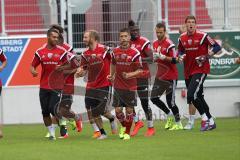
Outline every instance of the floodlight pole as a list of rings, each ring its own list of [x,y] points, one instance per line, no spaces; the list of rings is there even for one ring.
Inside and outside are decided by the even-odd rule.
[[[5,23],[5,7],[4,0],[1,0],[1,13],[2,11],[1,16],[2,22],[1,20],[2,26],[1,24],[2,28],[2,32],[1,35],[4,36],[6,36],[6,32]]]

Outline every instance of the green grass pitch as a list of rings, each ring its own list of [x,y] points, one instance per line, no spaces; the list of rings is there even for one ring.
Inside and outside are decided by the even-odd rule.
[[[67,139],[58,139],[55,141],[50,141],[44,137],[46,130],[42,124],[30,125],[8,125],[4,126],[4,138],[0,140],[0,160],[236,160],[240,158],[240,118],[225,118],[221,119],[216,119],[217,125],[217,129],[209,132],[199,132],[199,120],[195,126],[194,130],[190,131],[166,131],[163,128],[165,122],[159,120],[155,121],[155,127],[157,132],[155,136],[148,138],[143,136],[146,130],[145,126],[137,136],[128,141],[120,140],[117,135],[108,134],[108,139],[102,140],[96,140],[91,138],[92,134],[91,126],[87,123],[84,124],[84,128],[81,133],[77,133],[74,131],[69,131],[70,137]],[[108,132],[109,132],[109,123],[104,123]]]

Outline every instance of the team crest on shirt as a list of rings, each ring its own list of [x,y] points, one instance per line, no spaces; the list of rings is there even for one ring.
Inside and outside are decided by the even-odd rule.
[[[121,57],[119,55],[116,55],[116,60],[117,60]]]
[[[189,45],[192,45],[192,39],[189,39],[188,42]]]
[[[47,55],[50,60],[53,56],[53,53],[48,53]]]
[[[45,58],[45,55],[43,55],[42,58]]]
[[[91,56],[94,60],[97,56],[96,54],[92,54]]]

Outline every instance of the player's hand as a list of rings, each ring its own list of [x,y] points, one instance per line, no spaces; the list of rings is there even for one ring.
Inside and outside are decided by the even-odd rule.
[[[31,69],[31,73],[33,77],[37,77],[38,76],[38,72],[37,71],[33,69],[32,71]]]
[[[130,74],[125,72],[123,72],[122,75],[124,79],[129,79],[130,78]]]
[[[177,59],[179,63],[181,63],[182,64],[186,56],[186,54],[185,54],[178,56],[178,59]]]
[[[195,58],[195,59],[199,66],[200,68],[202,66],[204,62],[208,59],[206,55],[202,55]]]
[[[83,77],[85,74],[85,70],[81,67],[79,67],[76,72],[75,75],[76,78]]]
[[[157,52],[153,52],[153,59],[155,62],[158,58],[159,59],[163,60],[167,57],[161,53]]]
[[[115,77],[114,75],[107,75],[107,79],[112,82],[114,81]]]

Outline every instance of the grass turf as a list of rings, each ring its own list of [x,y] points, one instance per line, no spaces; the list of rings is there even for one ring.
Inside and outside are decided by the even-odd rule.
[[[92,134],[91,126],[86,122],[83,130],[80,134],[73,131],[69,131],[70,137],[67,139],[58,139],[55,141],[50,141],[44,137],[46,130],[43,126],[38,124],[34,125],[8,125],[4,126],[4,138],[0,140],[0,160],[77,160],[123,160],[127,159],[132,160],[209,160],[237,160],[240,156],[240,119],[238,118],[230,119],[217,119],[217,129],[212,131],[204,132],[205,133],[199,131],[199,120],[195,126],[194,130],[190,131],[167,131],[163,129],[164,121],[155,121],[155,127],[157,132],[155,136],[149,138],[143,137],[146,127],[142,128],[137,136],[128,141],[120,140],[117,135],[112,135],[109,133],[108,139],[100,141],[91,138]],[[109,123],[105,123],[108,132],[109,130]]]

